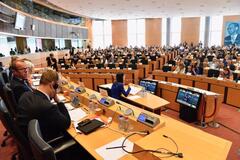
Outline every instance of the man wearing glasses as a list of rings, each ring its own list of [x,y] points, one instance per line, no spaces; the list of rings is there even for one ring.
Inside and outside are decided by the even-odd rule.
[[[29,121],[36,118],[39,122],[42,133],[45,140],[49,140],[56,137],[65,132],[67,128],[69,128],[71,121],[70,117],[64,103],[60,102],[60,101],[57,95],[58,81],[59,77],[57,72],[52,70],[48,70],[43,72],[40,80],[40,84],[38,88],[32,92],[28,92],[24,93],[22,97],[19,100],[19,106],[17,110],[17,122],[24,133],[27,135],[27,128]],[[56,104],[50,103],[52,98]]]
[[[13,92],[17,103],[24,92],[33,91],[30,84],[29,84],[27,80],[29,72],[28,74],[28,70],[27,65],[23,60],[15,60],[12,64],[13,77],[11,81],[10,82],[10,86]]]

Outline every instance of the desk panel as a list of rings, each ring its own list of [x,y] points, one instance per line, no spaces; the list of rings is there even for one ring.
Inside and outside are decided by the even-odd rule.
[[[239,107],[240,107],[240,104],[239,106],[240,102],[240,90],[239,89],[229,88],[228,87],[228,91],[226,103],[232,105]]]
[[[195,87],[198,88],[205,90],[208,90],[208,83],[196,81],[195,83]]]
[[[193,85],[193,81],[191,80],[185,79],[181,79],[181,84],[184,85],[192,87]]]
[[[210,87],[210,91],[224,95],[225,93],[225,88],[226,87],[222,86],[211,84]],[[224,83],[224,82],[223,81],[223,83]]]

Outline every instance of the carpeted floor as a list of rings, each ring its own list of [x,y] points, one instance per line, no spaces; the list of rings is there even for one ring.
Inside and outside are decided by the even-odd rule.
[[[232,142],[232,146],[228,155],[228,156],[227,160],[240,160],[240,113],[237,108],[227,105],[223,104],[217,117],[216,116],[216,121],[221,124],[219,128],[214,128],[208,127],[203,129],[197,125],[191,124],[193,127],[197,127],[209,133],[226,139],[231,141]],[[12,155],[17,151],[16,146],[13,140],[9,139],[7,142],[7,146],[5,147],[1,147],[0,150],[0,160],[10,160]],[[167,110],[166,112],[162,112],[162,113],[180,121],[181,121],[178,117],[179,113],[171,110]],[[0,141],[1,143],[4,137],[3,134],[5,130],[1,123],[0,124]]]

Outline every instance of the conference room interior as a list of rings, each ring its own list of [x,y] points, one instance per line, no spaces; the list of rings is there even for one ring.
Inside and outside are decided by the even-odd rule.
[[[93,0],[84,1],[64,0],[1,0],[0,5],[0,79],[1,83],[0,114],[1,121],[0,126],[0,159],[6,160],[11,159],[59,159],[122,159],[219,159],[235,160],[240,159],[240,80],[240,9],[238,0],[228,0],[220,2],[213,0],[201,0],[197,2],[189,0],[177,1],[143,0],[139,1],[127,0],[120,2],[108,0],[101,1]],[[58,137],[50,142],[40,137],[43,144],[51,148],[41,148],[39,140],[33,143],[34,133],[29,133],[36,128],[38,121],[33,120],[29,123],[28,134],[22,139],[17,120],[18,105],[10,86],[13,74],[12,65],[16,58],[28,64],[28,81],[33,89],[38,89],[41,74],[49,70],[54,70],[58,72],[60,79],[59,88],[59,97],[64,98],[65,104],[72,121],[70,127],[65,131],[66,137]],[[125,89],[129,86],[131,90],[128,96],[121,95],[121,99],[115,99],[111,97],[111,87],[117,80],[116,75],[123,72]],[[81,126],[89,123],[88,118],[92,122],[96,120],[106,125],[90,133],[80,130]],[[84,118],[74,119],[74,111],[84,112]],[[23,145],[26,138],[28,142],[27,147]],[[129,149],[128,143],[132,143],[133,148]]]

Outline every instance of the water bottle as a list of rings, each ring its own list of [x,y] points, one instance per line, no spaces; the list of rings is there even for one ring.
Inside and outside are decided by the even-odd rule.
[[[123,131],[126,132],[128,131],[129,127],[129,120],[127,116],[123,117]]]
[[[124,129],[123,126],[124,117],[121,115],[119,115],[118,118],[118,126],[119,130],[123,130]]]
[[[95,112],[95,107],[93,102],[91,101],[89,101],[89,103],[88,107],[91,114],[94,114]]]

